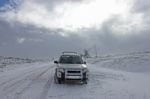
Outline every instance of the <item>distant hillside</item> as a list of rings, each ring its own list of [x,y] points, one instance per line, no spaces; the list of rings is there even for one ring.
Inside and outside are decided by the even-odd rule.
[[[103,56],[93,59],[88,59],[89,62],[93,64],[97,64],[97,66],[108,68],[114,69],[117,70],[122,70],[130,72],[149,72],[150,70],[150,52],[136,52],[132,53],[125,54],[111,55]]]
[[[30,63],[39,62],[40,61],[41,63],[42,60],[33,59],[25,58],[20,58],[10,57],[0,56],[0,68],[2,68],[8,65],[19,64]]]

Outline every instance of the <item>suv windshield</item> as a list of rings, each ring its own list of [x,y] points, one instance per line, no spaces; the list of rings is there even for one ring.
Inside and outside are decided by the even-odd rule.
[[[81,57],[77,55],[62,55],[59,60],[59,63],[66,64],[83,64],[83,61]]]

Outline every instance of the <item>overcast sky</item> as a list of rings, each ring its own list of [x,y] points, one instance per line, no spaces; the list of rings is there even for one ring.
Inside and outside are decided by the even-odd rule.
[[[83,52],[84,48],[88,49],[93,47],[96,45],[99,55],[105,54],[120,53],[125,53],[143,51],[150,51],[150,16],[150,0],[0,0],[0,55],[8,56],[27,57],[41,58],[44,57],[52,57],[59,54],[63,51],[74,51]],[[88,51],[92,54],[94,49]]]

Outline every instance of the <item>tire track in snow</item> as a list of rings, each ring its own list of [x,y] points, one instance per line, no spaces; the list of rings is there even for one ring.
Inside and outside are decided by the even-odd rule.
[[[10,77],[9,78],[10,75],[11,74],[7,75],[8,78],[6,78],[7,82],[5,81],[7,83],[2,84],[0,87],[0,93],[1,99],[6,99],[4,98],[8,99],[12,99],[12,96],[15,96],[15,94],[19,88],[23,88],[22,85],[25,84],[26,84],[24,87],[27,86],[28,83],[32,82],[31,81],[30,77],[29,79],[30,76],[34,77],[42,71],[44,70],[44,71],[48,69],[54,67],[52,66],[48,67],[48,63],[47,65],[43,64],[45,65],[41,65],[37,67],[33,66],[32,68],[23,68],[23,70],[22,69],[19,71],[17,71],[15,75],[13,75]],[[20,71],[22,72],[24,69],[26,71],[21,74],[20,75]],[[33,70],[30,70],[31,69]],[[29,72],[26,72],[27,71]],[[12,80],[9,80],[10,79]]]
[[[31,72],[27,75],[22,78],[20,77],[22,79],[16,79],[19,80],[12,83],[11,81],[10,84],[9,84],[4,87],[1,96],[2,94],[1,99],[6,99],[4,98],[9,99],[13,99],[13,97],[15,97],[14,99],[16,99],[16,97],[16,96],[20,94],[20,91],[25,90],[25,88],[29,86],[30,87],[29,85],[34,81],[35,81],[46,72],[47,72],[49,68],[53,68],[51,67],[46,68],[48,67],[45,68],[41,70],[42,69],[38,69],[38,71],[34,69],[34,72]],[[34,79],[30,80],[32,79],[27,79],[31,76],[33,76]],[[25,83],[25,87],[24,85]],[[41,71],[43,72],[40,72]]]
[[[27,81],[29,81],[28,78],[32,75],[35,74],[35,72],[30,73],[27,75],[23,77],[21,77],[21,79],[15,79],[15,82],[13,82],[12,84],[8,85],[6,87],[3,88],[4,91],[9,89],[11,89],[9,92],[11,92],[11,91],[16,89],[17,84],[18,86]],[[46,68],[46,71],[48,68]],[[12,88],[13,86],[14,88]],[[45,71],[45,68],[44,71]],[[38,71],[39,72],[40,70]],[[37,72],[37,71],[36,71]],[[11,83],[11,82],[10,83]]]
[[[48,71],[52,69],[54,66],[51,67],[43,71],[39,74],[33,79],[32,79],[30,83],[20,91],[15,94],[14,99],[20,99],[21,95],[29,89],[31,85],[32,86],[35,82],[36,83],[37,80],[44,74]]]
[[[48,93],[51,88],[52,85],[54,81],[53,75],[55,74],[52,72],[49,74],[50,79],[49,79],[43,88],[43,90],[40,96],[39,95],[39,99],[46,99],[46,97]]]
[[[21,77],[21,78],[26,76],[28,75],[24,75],[28,73],[30,76],[33,72],[34,71],[38,70],[42,67],[39,67],[35,69],[34,70],[32,66],[31,68],[27,68],[24,70],[28,72],[21,73],[20,75],[20,73],[16,76],[14,76],[7,80],[1,83],[0,82],[0,86],[2,86],[9,83],[13,81],[17,81],[15,80],[19,78]],[[31,69],[31,70],[30,71],[30,69]]]
[[[10,89],[11,87],[16,85],[27,80],[27,77],[28,79],[31,75],[36,74],[34,73],[41,71],[41,69],[37,68],[29,72],[23,73],[23,74],[18,76],[18,78],[17,78],[5,83],[5,84],[2,85],[6,87],[3,88],[4,91]],[[47,70],[49,68],[51,68],[49,67],[47,68],[46,69]],[[45,71],[45,69],[43,70]],[[38,70],[39,71],[37,71],[37,70]],[[26,76],[26,74],[27,74],[27,75]],[[20,78],[21,78],[21,79],[20,80]]]

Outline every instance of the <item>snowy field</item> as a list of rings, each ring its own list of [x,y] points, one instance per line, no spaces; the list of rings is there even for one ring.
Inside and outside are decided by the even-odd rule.
[[[53,79],[55,66],[52,62],[44,62],[46,63],[38,62],[18,64],[14,64],[0,68],[0,99],[150,99],[150,53],[146,52],[144,53],[134,53],[118,55],[111,55],[103,57],[96,58],[96,59],[92,58],[87,60],[88,62],[87,64],[90,71],[89,80],[87,86],[85,83],[84,85],[80,84],[70,84],[72,83],[66,84],[55,84]]]

